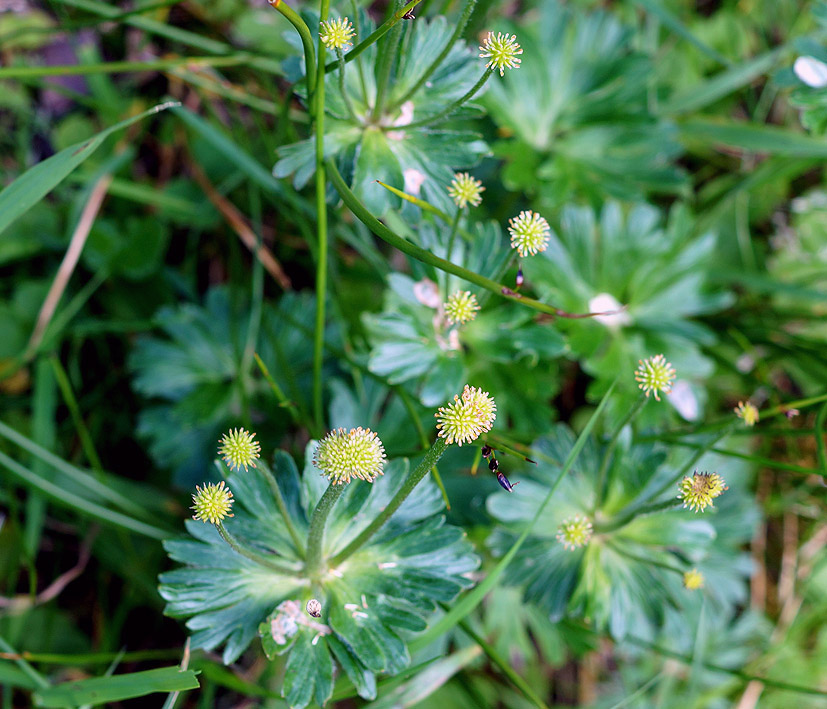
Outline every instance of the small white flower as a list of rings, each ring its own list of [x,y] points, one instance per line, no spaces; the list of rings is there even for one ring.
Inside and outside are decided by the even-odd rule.
[[[810,87],[817,88],[823,88],[827,86],[827,64],[811,56],[801,56],[796,59],[793,68],[794,72],[799,79]]]

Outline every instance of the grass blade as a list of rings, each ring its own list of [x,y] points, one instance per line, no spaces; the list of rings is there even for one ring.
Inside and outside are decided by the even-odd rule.
[[[489,591],[493,589],[543,513],[557,488],[576,460],[585,444],[597,420],[602,413],[616,385],[616,381],[609,388],[578,438],[557,478],[551,486],[545,498],[538,508],[535,515],[509,550],[484,580],[457,602],[451,610],[414,641],[411,645],[413,651],[425,647],[455,626],[480,604]]]

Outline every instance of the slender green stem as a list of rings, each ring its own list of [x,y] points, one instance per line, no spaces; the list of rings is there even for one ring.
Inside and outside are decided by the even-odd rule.
[[[454,275],[502,297],[551,315],[567,318],[581,318],[592,317],[592,313],[580,314],[573,314],[533,299],[522,296],[511,289],[486,277],[454,264],[408,241],[391,230],[376,218],[348,187],[332,160],[325,161],[331,181],[344,202],[357,218],[361,221],[376,235],[395,248],[425,264]]]
[[[349,544],[341,551],[330,559],[330,566],[337,566],[349,557],[368,541],[389,519],[425,476],[435,466],[447,447],[444,439],[438,437],[421,462],[407,477],[398,491],[378,516]]]
[[[326,521],[333,507],[345,489],[345,484],[338,485],[331,483],[325,491],[316,506],[311,517],[307,543],[306,564],[306,574],[312,580],[317,580],[323,565],[322,550]]]
[[[14,656],[13,662],[40,688],[48,688],[50,685],[49,681],[42,675],[28,662],[0,635],[0,650],[5,653]]]
[[[301,416],[295,404],[287,398],[280,386],[273,378],[268,369],[257,353],[254,353],[254,359],[261,372],[277,399],[280,407],[287,409],[295,423],[299,423]]]
[[[394,102],[390,108],[394,108],[400,106],[417,92],[433,74],[439,67],[448,55],[456,42],[460,38],[475,7],[476,0],[466,0],[466,3],[452,35],[447,43],[440,53],[432,62],[410,89]]]
[[[438,113],[433,115],[411,123],[399,126],[394,126],[392,130],[407,130],[415,128],[427,126],[447,118],[478,92],[486,82],[493,72],[493,67],[487,67],[482,75],[475,85],[465,94]]]
[[[597,493],[598,505],[604,500],[611,481],[607,477],[608,472],[618,440],[623,430],[639,413],[647,399],[643,394],[640,394],[636,402],[629,410],[626,415],[617,425],[607,446],[604,453],[598,475]]]
[[[610,541],[608,544],[616,553],[646,565],[656,566],[683,576],[685,570],[666,562],[654,559],[649,556],[640,556],[630,552],[622,545],[616,544]]]
[[[606,533],[615,531],[625,526],[635,519],[640,516],[651,514],[681,506],[680,503],[676,498],[671,498],[663,501],[633,508],[618,518],[609,520],[603,524],[595,524],[594,529],[595,533]]]
[[[221,521],[215,523],[216,529],[224,541],[238,554],[264,567],[283,575],[294,576],[298,574],[297,570],[275,563],[266,557],[250,550],[242,546],[226,529]]]
[[[282,0],[272,0],[271,5],[281,13],[294,27],[299,34],[302,44],[305,61],[306,79],[308,83],[308,99],[313,95],[316,85],[316,74],[314,73],[316,64],[315,53],[311,34],[307,25],[298,13],[297,13]],[[323,51],[320,50],[320,57],[323,57]]]
[[[0,79],[27,79],[45,77],[155,71],[161,71],[181,67],[193,68],[202,67],[223,67],[249,64],[254,57],[243,54],[221,57],[222,56],[179,57],[149,61],[120,61],[85,64],[47,66],[17,66],[0,68]]]
[[[326,178],[324,160],[324,136],[325,66],[324,61],[325,47],[320,37],[318,48],[318,61],[316,87],[312,107],[315,117],[315,150],[316,168],[315,181],[317,220],[316,309],[314,341],[313,380],[313,403],[315,434],[320,436],[324,426],[322,372],[324,355],[324,335],[327,280],[328,243],[326,193]],[[321,0],[320,11],[320,22],[327,21],[329,13],[329,0]]]
[[[824,433],[825,420],[827,420],[827,403],[820,408],[815,421],[815,435],[817,450],[820,472],[822,476],[827,476],[827,446],[825,446]]]
[[[460,628],[476,643],[514,686],[533,704],[539,709],[548,709],[547,705],[536,695],[529,684],[511,666],[506,659],[499,655],[495,647],[490,644],[478,633],[473,629],[467,619],[463,619],[459,623]],[[441,603],[443,610],[448,611],[448,606]]]
[[[338,77],[338,81],[339,89],[349,117],[355,122],[358,120],[345,87],[345,65],[344,56],[340,48],[336,48],[336,52],[339,66]]]
[[[303,559],[305,555],[303,539],[297,530],[289,513],[284,499],[275,476],[267,464],[259,460],[256,467],[264,473],[272,492],[278,508],[297,553]]]
[[[377,121],[381,115],[390,78],[391,71],[397,56],[397,51],[403,28],[403,24],[397,24],[392,29],[386,45],[380,51],[378,63],[375,100],[371,113],[371,121]],[[400,0],[396,4],[400,6],[405,4]]]
[[[452,261],[452,252],[462,212],[462,208],[458,208],[451,223],[451,229],[448,240],[446,254],[446,258],[448,261]]]

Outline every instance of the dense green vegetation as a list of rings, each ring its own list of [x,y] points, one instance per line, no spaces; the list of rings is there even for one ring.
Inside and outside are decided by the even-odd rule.
[[[476,0],[316,3],[170,0],[115,4],[94,0],[0,2],[0,706],[509,707],[824,707],[827,703],[827,521],[824,504],[827,409],[827,3],[786,0],[539,0],[521,4]]]

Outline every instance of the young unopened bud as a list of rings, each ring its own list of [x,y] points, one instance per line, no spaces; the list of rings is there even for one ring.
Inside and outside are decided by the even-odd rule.
[[[449,322],[455,324],[463,324],[474,319],[480,308],[475,295],[468,291],[464,291],[458,290],[452,294],[444,305],[445,314]]]
[[[232,492],[225,485],[224,480],[217,484],[209,483],[203,487],[196,486],[196,493],[192,495],[194,504],[192,508],[195,512],[192,519],[215,524],[228,517],[232,517],[231,511],[233,500]]]
[[[313,460],[314,464],[333,485],[349,483],[352,478],[358,478],[371,483],[377,476],[382,475],[386,457],[383,445],[377,434],[369,429],[359,427],[348,431],[340,428],[330,432],[318,445]]]
[[[716,473],[698,473],[696,470],[692,477],[684,477],[679,484],[679,491],[678,498],[683,499],[683,506],[697,512],[702,512],[708,507],[713,506],[713,500],[728,489],[724,479]]]
[[[453,178],[449,188],[448,192],[457,207],[462,208],[469,204],[473,206],[477,206],[482,202],[481,192],[485,189],[480,181],[472,177],[467,173],[456,173]]]
[[[479,57],[488,59],[487,67],[498,69],[503,77],[505,68],[519,68],[521,60],[518,56],[524,52],[516,40],[516,35],[511,35],[499,33],[495,36],[493,32],[489,33],[479,48],[482,52]]]
[[[590,541],[593,533],[593,527],[591,522],[584,516],[580,515],[576,515],[565,520],[559,527],[556,536],[557,540],[562,543],[567,550],[571,551],[584,546]]]
[[[454,395],[454,403],[444,407],[440,407],[435,415],[438,420],[438,436],[445,439],[446,443],[451,444],[455,442],[460,446],[464,443],[469,443],[477,439],[482,433],[490,431],[496,416],[496,405],[492,397],[488,393],[466,384],[461,396]]]
[[[549,239],[550,227],[545,218],[532,211],[523,211],[516,217],[510,219],[508,231],[511,237],[511,247],[516,249],[521,257],[535,254],[546,250]]]
[[[683,578],[683,584],[686,589],[691,590],[698,590],[703,588],[705,580],[703,574],[694,568],[684,573]]]
[[[664,354],[660,354],[645,360],[639,360],[639,366],[634,377],[639,384],[639,388],[643,390],[647,398],[653,393],[656,401],[660,401],[659,393],[669,394],[672,390],[672,383],[675,379],[676,375],[675,369],[666,360]]]
[[[745,425],[748,427],[753,427],[759,420],[759,411],[757,407],[750,402],[739,402],[734,410],[737,417],[743,420]]]
[[[223,458],[227,466],[234,470],[244,467],[246,471],[249,466],[256,468],[255,460],[259,458],[260,444],[254,438],[256,434],[248,432],[244,428],[240,428],[223,435],[220,441],[221,445],[218,450],[219,455]]]

